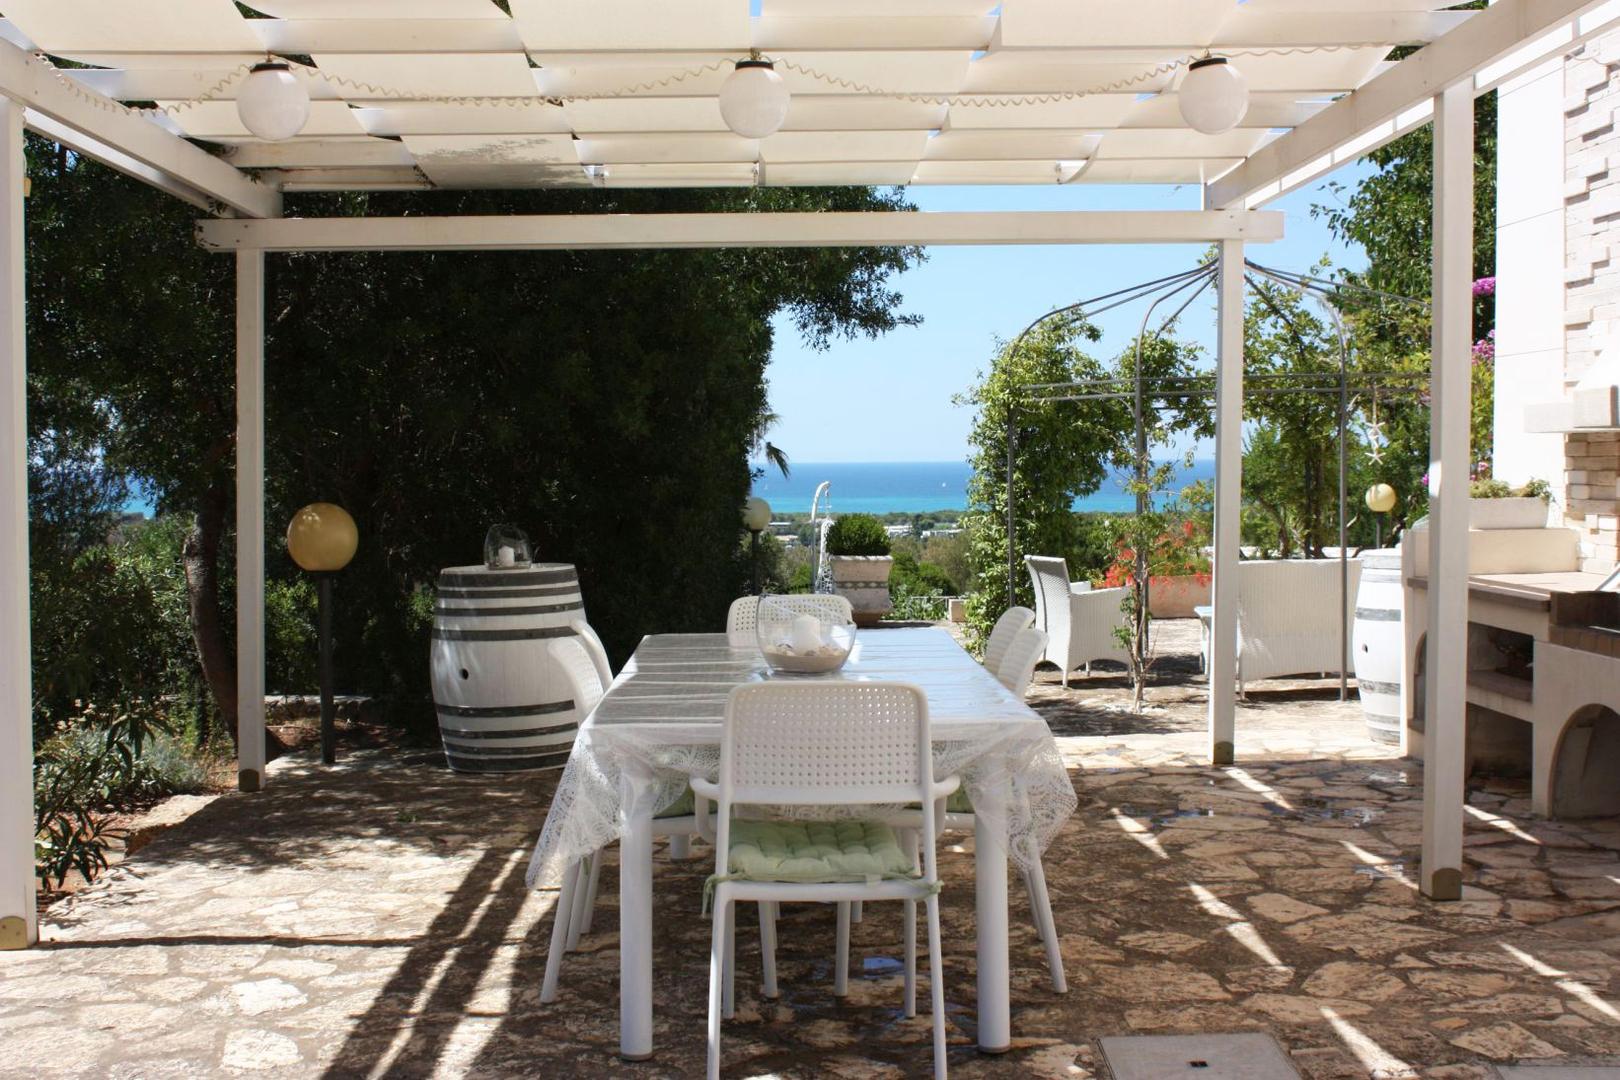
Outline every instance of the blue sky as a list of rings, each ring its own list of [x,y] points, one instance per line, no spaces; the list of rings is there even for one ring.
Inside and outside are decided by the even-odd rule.
[[[988,363],[997,338],[1009,338],[1046,310],[1194,266],[1203,248],[1191,245],[1082,247],[941,247],[931,249],[927,262],[893,279],[908,312],[922,315],[923,322],[871,340],[839,341],[820,354],[806,346],[788,320],[779,319],[769,377],[771,405],[781,418],[768,437],[798,462],[962,460],[972,411],[952,405],[952,397],[972,385]],[[921,187],[910,189],[910,199],[922,210],[1197,209],[1196,187],[1079,185],[1017,188]],[[1336,201],[1324,182],[1291,194],[1269,207],[1286,212],[1285,240],[1249,248],[1252,260],[1302,272],[1326,254],[1336,265],[1359,269],[1365,262],[1361,251],[1335,243],[1324,224],[1309,217],[1311,204]],[[1133,305],[1100,320],[1106,335],[1099,351],[1111,353],[1134,334],[1144,310]],[[1181,320],[1184,335],[1208,342],[1213,332],[1213,305],[1199,300]],[[1351,185],[1371,167],[1355,164],[1328,178]]]

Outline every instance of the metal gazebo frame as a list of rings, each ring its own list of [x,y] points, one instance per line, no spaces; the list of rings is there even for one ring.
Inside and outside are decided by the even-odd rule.
[[[1159,323],[1150,337],[1159,339],[1215,280],[1219,261],[1212,260],[1188,270],[1051,310],[1027,325],[1006,350],[1014,354],[1031,332],[1050,319],[1069,314],[1092,316],[1153,296],[1135,340],[1135,364],[1132,376],[1018,386],[1008,410],[1006,441],[1008,605],[1016,603],[1017,557],[1015,484],[1019,406],[1074,402],[1133,399],[1137,491],[1135,514],[1147,511],[1147,431],[1144,414],[1149,401],[1216,397],[1216,375],[1146,377],[1142,365],[1143,345],[1149,339],[1148,326],[1160,305],[1187,293],[1172,313]],[[1243,381],[1268,384],[1246,389],[1246,395],[1332,395],[1338,398],[1336,433],[1338,452],[1338,557],[1340,565],[1340,701],[1348,699],[1349,640],[1348,497],[1348,426],[1353,398],[1366,394],[1388,397],[1424,393],[1430,376],[1420,372],[1362,372],[1352,385],[1349,370],[1350,341],[1340,310],[1331,297],[1343,289],[1427,309],[1427,302],[1360,286],[1273,269],[1245,259],[1245,280],[1273,315],[1302,343],[1297,324],[1259,288],[1261,278],[1311,297],[1328,313],[1339,340],[1339,362],[1336,375],[1310,372],[1246,373]],[[1144,582],[1143,631],[1150,592],[1145,552],[1137,552],[1137,574]],[[1148,636],[1143,632],[1137,635],[1137,646],[1145,660]]]

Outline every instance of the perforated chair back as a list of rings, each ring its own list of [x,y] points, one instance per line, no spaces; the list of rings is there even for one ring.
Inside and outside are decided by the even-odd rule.
[[[1016,634],[996,672],[998,680],[1011,691],[1022,696],[1026,691],[1032,680],[1035,667],[1046,651],[1049,636],[1043,631],[1027,626]]]
[[[586,651],[596,669],[599,681],[604,688],[612,684],[613,675],[606,651],[599,637],[592,627],[583,619],[574,619],[569,625]]]
[[[847,599],[833,594],[772,594],[771,599],[797,614],[807,613],[818,615],[831,621],[852,622],[852,607]],[[733,646],[748,647],[756,643],[757,614],[759,598],[754,596],[744,596],[733,601],[728,612],[726,632]]]
[[[562,672],[570,688],[571,696],[581,724],[603,697],[605,690],[596,666],[584,645],[576,638],[563,638],[550,641],[548,648],[552,658]]]
[[[983,666],[993,674],[998,674],[1008,649],[1019,632],[1031,626],[1036,617],[1036,613],[1020,605],[1009,608],[997,621],[987,641],[984,651]]]
[[[833,681],[812,683],[760,683],[737,687],[729,695],[722,748],[721,783],[725,795],[736,802],[789,805],[824,805],[926,801],[933,782],[926,697],[919,688],[903,683]]]

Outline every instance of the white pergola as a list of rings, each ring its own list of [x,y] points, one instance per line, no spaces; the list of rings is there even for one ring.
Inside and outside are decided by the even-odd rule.
[[[0,948],[35,942],[26,480],[23,130],[31,129],[206,210],[198,242],[235,256],[237,271],[237,570],[240,787],[253,792],[264,783],[263,253],[285,251],[993,244],[1217,243],[1220,247],[1213,671],[1234,670],[1241,449],[1244,244],[1280,238],[1282,216],[1259,207],[1423,123],[1436,124],[1430,604],[1426,752],[1421,889],[1434,900],[1459,897],[1464,789],[1466,573],[1474,97],[1620,21],[1620,0],[1501,0],[1484,12],[1443,11],[1444,0],[1002,0],[761,0],[652,0],[253,0],[263,18],[245,18],[231,0],[0,0],[0,112],[4,125],[0,178],[0,782]],[[310,220],[282,217],[282,192],[438,188],[1074,183],[1201,184],[1204,210],[1175,212],[621,215]],[[269,144],[249,135],[232,101],[247,67],[270,52],[314,61],[295,70],[313,98],[309,123],[296,138]],[[727,131],[714,98],[733,61],[756,49],[775,60],[794,97],[785,127],[761,140]],[[1252,107],[1237,129],[1210,137],[1184,126],[1176,98],[1187,62],[1207,49],[1228,56],[1249,80]],[[1210,679],[1210,760],[1234,761],[1234,681]],[[1007,1006],[980,991],[981,1045],[1007,1044]],[[625,1052],[651,1047],[651,1016],[625,1018]],[[1426,46],[1400,63],[1386,59],[1394,45]]]

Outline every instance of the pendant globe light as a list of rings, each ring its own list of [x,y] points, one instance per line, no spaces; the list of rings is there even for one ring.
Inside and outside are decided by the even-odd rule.
[[[285,62],[270,61],[254,65],[246,78],[236,99],[239,117],[244,125],[253,135],[268,141],[281,141],[297,135],[307,122],[310,110],[310,101],[307,91]]]
[[[1225,57],[1207,56],[1190,64],[1179,90],[1179,106],[1183,117],[1192,128],[1206,135],[1217,135],[1229,131],[1242,121],[1249,107],[1249,96],[1246,78]]]
[[[719,106],[722,117],[728,128],[738,135],[752,139],[764,138],[778,131],[785,121],[790,103],[790,94],[781,76],[776,73],[771,62],[759,58],[757,54],[749,59],[737,61],[733,73],[727,77],[719,93]]]

